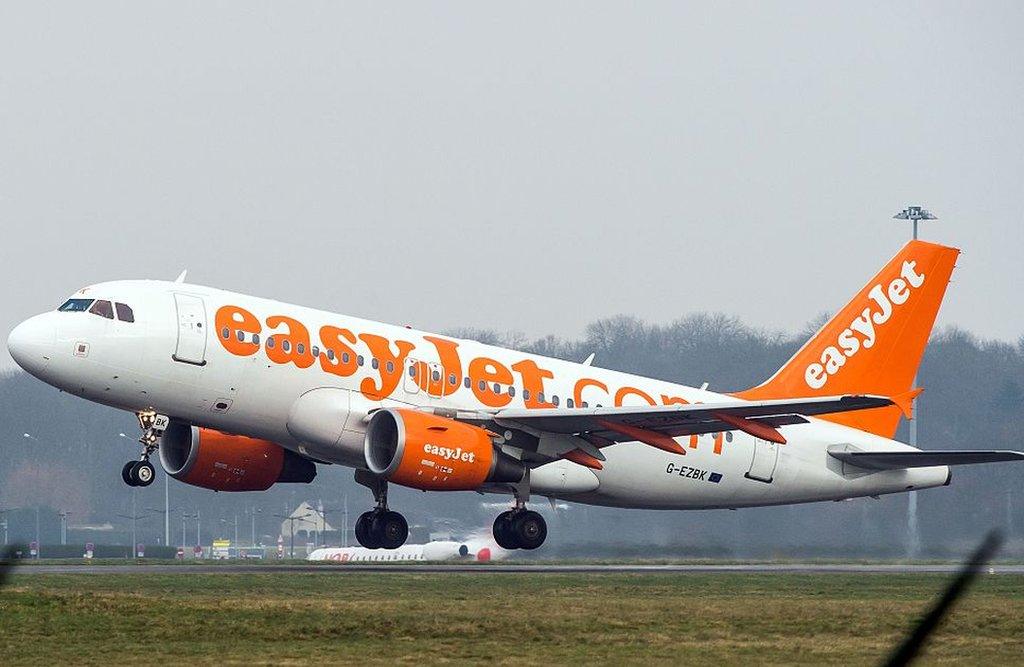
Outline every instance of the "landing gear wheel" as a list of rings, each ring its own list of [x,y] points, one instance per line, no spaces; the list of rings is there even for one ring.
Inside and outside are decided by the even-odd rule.
[[[143,460],[135,463],[132,469],[131,474],[136,486],[143,487],[147,487],[154,481],[155,475],[155,467],[147,460]]]
[[[380,548],[380,545],[376,538],[376,536],[372,530],[372,526],[375,512],[369,511],[360,515],[355,524],[355,536],[360,545],[365,548],[372,549]]]
[[[137,461],[129,461],[123,466],[122,471],[122,479],[126,485],[131,486],[136,486],[133,480],[132,474],[132,470],[136,462]]]
[[[535,511],[521,511],[512,521],[511,531],[521,548],[531,550],[540,547],[546,539],[547,530],[546,523],[542,516]]]
[[[508,550],[513,550],[519,548],[519,544],[513,532],[512,525],[515,514],[513,511],[507,511],[498,515],[493,524],[493,535],[496,543],[502,548]]]
[[[385,549],[396,549],[404,544],[408,536],[408,527],[407,522],[401,514],[393,511],[383,511],[374,517],[371,526],[371,530],[378,545]]]

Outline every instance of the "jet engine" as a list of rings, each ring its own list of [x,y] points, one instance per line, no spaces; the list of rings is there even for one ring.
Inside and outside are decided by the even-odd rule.
[[[495,448],[490,435],[485,429],[428,413],[405,409],[388,408],[374,412],[367,427],[364,443],[364,452],[368,470],[391,482],[422,490],[474,490],[486,483],[516,483],[524,477],[525,469],[522,463]]]
[[[218,491],[264,491],[276,483],[309,483],[316,477],[316,467],[313,462],[272,442],[193,426],[189,423],[172,420],[163,434],[159,450],[160,461],[163,468],[171,477],[188,484]]]

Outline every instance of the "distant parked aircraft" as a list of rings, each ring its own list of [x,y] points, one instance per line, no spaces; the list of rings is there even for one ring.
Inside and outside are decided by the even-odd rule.
[[[433,541],[423,544],[406,544],[392,550],[369,549],[364,547],[331,547],[316,549],[307,558],[311,561],[362,562],[391,562],[464,560],[485,562],[506,559],[510,552],[498,546],[489,536],[479,535],[463,541]]]

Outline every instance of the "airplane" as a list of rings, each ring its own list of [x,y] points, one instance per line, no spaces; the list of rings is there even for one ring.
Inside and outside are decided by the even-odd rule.
[[[907,244],[767,381],[748,389],[725,394],[597,367],[592,358],[576,363],[188,283],[145,280],[105,282],[80,289],[55,310],[25,320],[10,333],[7,345],[14,360],[30,374],[66,392],[137,415],[142,432],[140,456],[124,465],[121,478],[129,485],[147,486],[156,474],[150,458],[156,452],[165,473],[182,482],[219,491],[262,491],[277,483],[310,483],[321,465],[349,466],[376,503],[354,525],[358,543],[369,549],[401,547],[409,536],[406,519],[387,504],[390,483],[421,490],[494,492],[511,496],[511,506],[493,521],[494,540],[504,549],[537,549],[549,532],[541,514],[526,507],[533,497],[623,508],[672,509],[732,508],[839,500],[911,491],[950,484],[951,465],[1024,460],[1024,452],[992,450],[921,451],[893,439],[902,416],[910,419],[916,373],[958,255],[958,249],[916,240]]]
[[[365,547],[327,547],[316,549],[308,555],[307,560],[343,563],[354,562],[402,562],[455,560],[484,562],[503,560],[509,556],[510,551],[502,548],[486,535],[474,535],[463,541],[436,540],[421,544],[405,544],[393,550],[383,552]]]

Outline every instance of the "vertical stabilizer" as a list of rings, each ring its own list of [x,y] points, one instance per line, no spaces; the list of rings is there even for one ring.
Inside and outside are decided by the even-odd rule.
[[[890,438],[894,436],[901,413],[909,417],[911,400],[920,390],[913,387],[913,382],[958,255],[958,249],[920,241],[911,241],[877,274],[778,371],[762,385],[735,394],[747,400],[811,397],[844,394],[876,394],[892,398],[896,405],[885,408],[825,416],[821,418]]]

